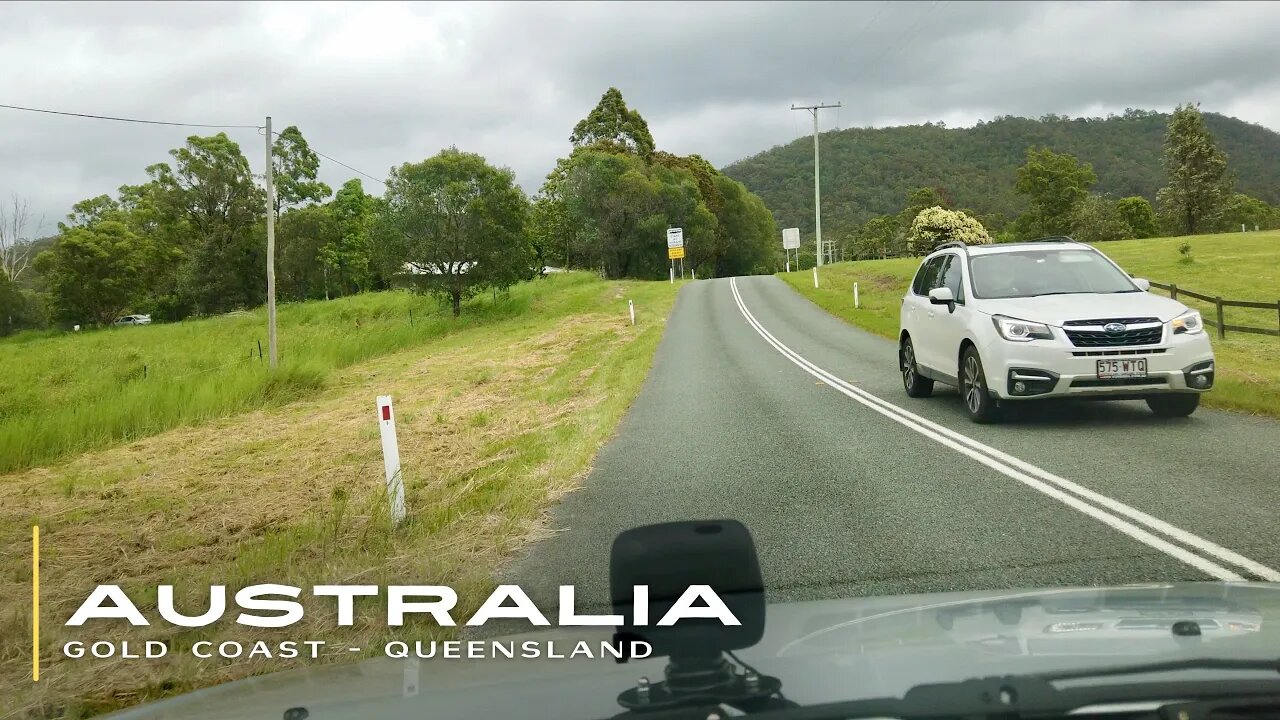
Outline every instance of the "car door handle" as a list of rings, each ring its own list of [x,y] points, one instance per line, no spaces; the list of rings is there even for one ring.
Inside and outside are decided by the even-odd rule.
[[[928,318],[933,318],[935,317],[935,313],[933,310],[929,310],[927,314]]]

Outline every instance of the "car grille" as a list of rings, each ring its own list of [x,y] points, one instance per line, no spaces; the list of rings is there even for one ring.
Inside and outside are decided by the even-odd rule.
[[[1085,378],[1078,378],[1072,381],[1070,387],[1095,388],[1141,386],[1169,385],[1166,377],[1145,377],[1143,378],[1105,378],[1101,379]]]
[[[1146,345],[1157,344],[1162,341],[1164,327],[1157,317],[1140,317],[1138,318],[1118,318],[1075,320],[1065,322],[1063,328],[1072,344],[1078,347],[1109,347]],[[1119,323],[1130,328],[1118,333],[1108,333],[1101,328],[1111,323]],[[1146,327],[1132,328],[1133,325],[1146,325]]]
[[[1163,354],[1167,350],[1163,348],[1152,348],[1150,349],[1118,350],[1102,350],[1080,351],[1073,351],[1072,355],[1076,357],[1109,356],[1143,356],[1155,354]]]

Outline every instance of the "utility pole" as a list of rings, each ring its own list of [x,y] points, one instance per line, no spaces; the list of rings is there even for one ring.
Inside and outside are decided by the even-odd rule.
[[[275,195],[273,182],[272,129],[271,117],[267,116],[265,122],[265,155],[266,161],[264,174],[266,191],[267,263],[267,301],[269,366],[272,370],[277,367],[278,356],[277,351],[275,277]]]
[[[816,264],[819,266],[823,264],[823,246],[820,211],[820,184],[818,110],[830,108],[838,108],[842,106],[839,101],[835,104],[821,104],[809,106],[798,106],[792,105],[791,110],[806,110],[812,113],[814,125],[814,148],[815,170],[814,181],[815,215],[816,256]]]

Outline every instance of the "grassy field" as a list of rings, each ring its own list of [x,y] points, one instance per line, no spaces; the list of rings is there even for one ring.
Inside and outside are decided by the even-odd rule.
[[[0,344],[0,473],[40,465],[92,449],[149,436],[165,430],[294,400],[321,389],[334,370],[454,332],[522,313],[543,288],[536,283],[519,286],[506,301],[495,303],[487,296],[476,298],[457,321],[430,298],[401,292],[367,294],[325,302],[281,305],[278,317],[282,372],[270,374],[258,351],[266,346],[265,310],[169,324],[113,328],[81,333],[19,335]]]
[[[1272,302],[1280,299],[1280,231],[1257,232],[1124,241],[1098,244],[1099,248],[1135,276],[1226,299]],[[820,268],[820,289],[814,290],[811,270],[779,274],[783,279],[820,306],[848,322],[885,337],[896,338],[901,297],[919,265],[918,257],[883,260],[838,263]],[[1215,329],[1210,328],[1219,369],[1216,388],[1204,398],[1207,405],[1280,417],[1280,346],[1280,338],[1229,332],[1225,340],[1217,338]],[[1280,323],[1276,311],[1225,308],[1226,323],[1272,329]],[[1208,320],[1214,318],[1213,305],[1179,297],[1190,306],[1200,310]],[[1178,248],[1184,241],[1191,244],[1191,261],[1185,261]],[[860,309],[853,308],[852,283],[859,282]]]
[[[494,585],[494,571],[513,551],[543,532],[544,510],[561,495],[574,489],[642,385],[678,288],[665,283],[605,282],[583,275],[558,276],[514,289],[510,300],[490,308],[473,307],[457,326],[375,351],[350,349],[345,369],[331,363],[323,387],[289,403],[246,402],[238,413],[85,452],[58,465],[28,468],[0,476],[0,692],[6,716],[78,717],[314,660],[195,661],[182,649],[201,639],[326,640],[326,661],[349,661],[374,654],[388,635],[381,603],[358,601],[355,627],[337,627],[333,600],[308,605],[306,619],[284,630],[261,630],[224,624],[180,632],[164,623],[136,632],[105,623],[79,632],[61,625],[96,583],[120,583],[153,618],[157,584],[174,583],[180,608],[203,608],[209,584],[285,583],[305,588],[321,583],[448,584],[460,593],[459,613],[472,611]],[[407,523],[393,531],[387,518],[374,396],[394,396],[409,512]],[[167,640],[173,647],[164,661],[60,660],[60,644],[71,638]],[[30,681],[30,527],[42,527],[42,677],[38,686]],[[294,353],[302,350],[301,327],[318,340],[353,330],[352,316],[304,306],[288,310]],[[426,623],[396,630],[396,637],[439,638],[449,632]],[[86,336],[57,340],[70,353],[78,341],[100,349],[104,340]],[[376,307],[381,298],[371,297],[336,307]],[[396,316],[410,298],[386,297]],[[627,319],[627,298],[636,301],[637,325]],[[358,654],[345,651],[348,642],[365,649]],[[72,375],[67,383],[93,382]]]

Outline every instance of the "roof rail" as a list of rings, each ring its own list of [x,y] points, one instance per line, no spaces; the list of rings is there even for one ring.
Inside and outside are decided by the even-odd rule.
[[[967,254],[967,245],[962,241],[951,241],[941,244],[934,248],[935,251],[947,248],[955,247],[964,248]]]
[[[1027,241],[1028,242],[1060,242],[1079,243],[1076,240],[1068,236],[1048,236],[1050,237],[1045,237]]]

